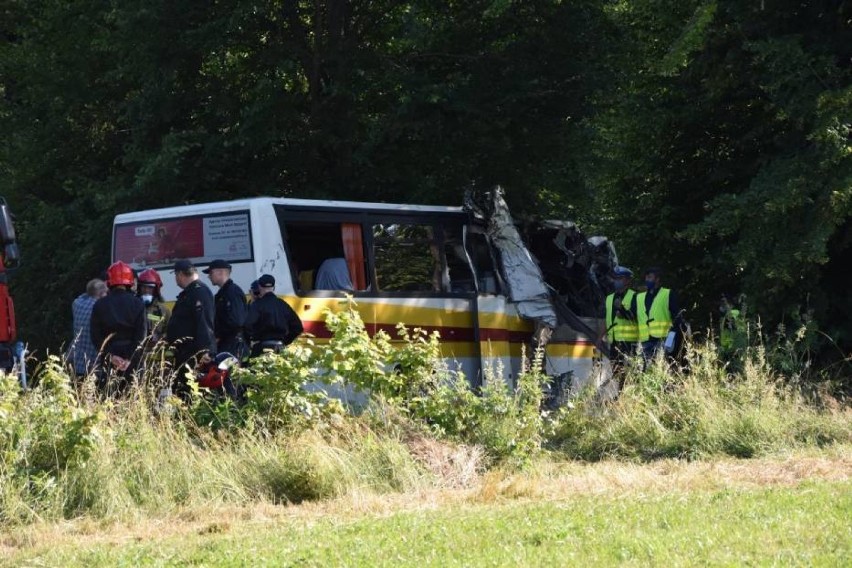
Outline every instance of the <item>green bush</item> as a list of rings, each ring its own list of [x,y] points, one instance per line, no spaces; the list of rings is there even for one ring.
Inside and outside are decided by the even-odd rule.
[[[452,440],[481,446],[493,461],[516,465],[524,464],[540,449],[544,434],[544,417],[541,409],[543,386],[547,378],[541,371],[541,353],[532,363],[525,361],[515,389],[511,389],[495,369],[486,369],[481,393],[474,393],[462,371],[450,369],[441,354],[439,333],[428,334],[420,328],[410,330],[400,323],[397,327],[399,342],[395,347],[387,335],[381,332],[370,338],[359,315],[351,303],[345,311],[327,314],[326,321],[333,336],[321,360],[323,368],[330,369],[329,377],[369,393],[374,402],[390,405],[410,420],[428,429],[434,435]]]
[[[660,357],[644,371],[640,365],[631,365],[625,379],[625,387],[616,401],[601,406],[589,391],[559,412],[550,445],[572,458],[592,460],[614,457],[644,460],[662,457],[696,458],[712,455],[749,457],[803,445],[852,442],[852,423],[849,410],[832,410],[812,404],[796,387],[775,374],[762,349],[749,349],[740,371],[731,373],[719,357],[715,344],[688,345],[687,365],[683,368],[673,367]]]
[[[324,390],[307,388],[317,380],[317,370],[322,358],[312,342],[308,342],[291,346],[285,355],[267,353],[253,360],[250,368],[236,369],[233,376],[237,383],[248,387],[238,409],[227,399],[222,403],[233,413],[239,414],[242,420],[250,422],[253,426],[272,431],[287,429],[301,430],[330,423],[344,414],[344,409],[339,400],[330,398]]]

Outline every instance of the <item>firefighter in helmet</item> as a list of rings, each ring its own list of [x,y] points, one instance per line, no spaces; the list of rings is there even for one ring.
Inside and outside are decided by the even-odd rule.
[[[99,386],[107,395],[123,390],[128,384],[139,363],[141,354],[140,349],[146,333],[145,307],[141,299],[132,292],[135,278],[133,270],[128,264],[118,261],[110,266],[107,271],[107,282],[109,293],[97,301],[93,307],[91,319],[91,335],[94,345],[99,348],[100,352],[97,376]]]
[[[146,335],[150,337],[150,344],[155,344],[164,337],[167,324],[171,312],[166,305],[161,292],[163,282],[156,269],[148,268],[139,273],[137,280],[137,294],[145,306],[146,314]]]

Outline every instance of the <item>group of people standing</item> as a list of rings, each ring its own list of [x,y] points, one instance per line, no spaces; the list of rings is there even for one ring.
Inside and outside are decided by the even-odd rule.
[[[611,348],[611,357],[617,369],[622,366],[626,358],[641,354],[646,362],[652,359],[661,350],[670,355],[675,351],[678,332],[683,323],[677,295],[674,291],[662,285],[663,270],[658,267],[649,268],[644,275],[644,291],[638,292],[632,289],[633,271],[620,265],[614,269],[612,276],[615,291],[607,296],[605,303],[606,335]]]
[[[265,351],[279,352],[303,332],[303,325],[295,311],[274,293],[275,278],[266,273],[250,285],[252,301],[248,301],[241,287],[231,279],[231,264],[218,258],[203,271],[218,290],[215,295],[201,281],[198,269],[188,260],[178,260],[174,266],[175,282],[181,290],[171,312],[162,296],[162,279],[155,269],[145,269],[137,275],[129,264],[119,261],[107,268],[106,281],[96,279],[89,282],[85,293],[73,302],[74,337],[69,355],[77,376],[85,376],[94,371],[100,388],[108,393],[124,390],[139,370],[145,353],[159,345],[165,347],[173,366],[173,387],[178,394],[187,390],[186,374],[226,353],[243,363]]]

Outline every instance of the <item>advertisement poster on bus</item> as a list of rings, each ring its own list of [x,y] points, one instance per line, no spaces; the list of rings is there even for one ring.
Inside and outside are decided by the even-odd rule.
[[[178,259],[188,259],[197,265],[207,264],[215,259],[223,259],[233,263],[251,261],[252,253],[249,211],[166,219],[123,224],[115,227],[114,236],[114,258],[121,260],[138,269],[146,267],[168,267]]]

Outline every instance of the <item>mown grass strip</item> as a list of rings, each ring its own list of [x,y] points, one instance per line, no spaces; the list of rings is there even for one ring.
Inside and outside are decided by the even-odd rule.
[[[764,564],[841,566],[852,556],[852,482],[813,481],[791,486],[687,492],[640,492],[575,496],[565,500],[499,502],[453,506],[352,519],[336,515],[284,518],[273,521],[219,522],[214,518],[189,535],[176,526],[162,526],[161,537],[142,539],[134,537],[112,542],[77,540],[42,544],[14,555],[7,561],[22,565],[65,565],[108,566],[122,565],[309,566],[344,565],[354,566],[591,565],[731,565]]]

